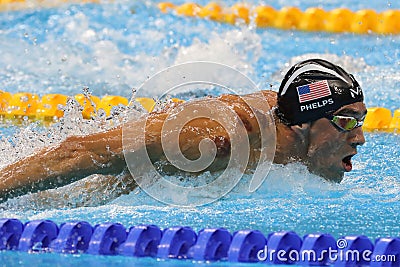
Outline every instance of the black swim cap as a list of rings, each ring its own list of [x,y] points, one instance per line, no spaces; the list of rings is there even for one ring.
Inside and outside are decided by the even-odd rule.
[[[280,86],[278,94],[278,101],[277,116],[284,122],[289,125],[296,125],[317,120],[337,110],[343,106],[357,102],[362,102],[364,98],[361,88],[353,76],[345,71],[340,67],[322,59],[310,59],[298,63],[291,68],[286,74]]]

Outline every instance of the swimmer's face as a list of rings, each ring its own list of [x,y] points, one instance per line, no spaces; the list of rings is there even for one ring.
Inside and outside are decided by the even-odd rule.
[[[307,154],[307,164],[310,170],[311,171],[331,181],[339,182],[343,179],[344,173],[352,170],[352,164],[351,159],[357,152],[357,146],[365,144],[365,138],[361,127],[357,127],[349,131],[344,131],[333,125],[333,124],[328,118],[322,118],[313,122],[310,127],[309,144]],[[344,106],[335,112],[334,115],[347,116],[353,117],[360,121],[365,116],[367,111],[364,103],[360,102]]]

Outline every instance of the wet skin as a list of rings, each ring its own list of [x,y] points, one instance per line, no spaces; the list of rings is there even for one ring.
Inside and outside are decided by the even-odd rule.
[[[352,158],[357,153],[357,146],[365,144],[365,139],[361,126],[348,131],[344,131],[337,128],[326,118],[323,118],[311,123],[309,134],[309,143],[306,157],[304,161],[309,168],[310,171],[334,182],[341,182],[345,173],[352,170],[351,156]],[[367,111],[364,103],[356,103],[344,106],[335,112],[334,115],[352,116],[360,121],[365,116]]]
[[[72,136],[55,146],[46,148],[24,159],[18,161],[0,170],[0,201],[30,192],[34,192],[69,184],[93,174],[101,174],[109,178],[111,184],[114,176],[126,170],[122,142],[122,131],[121,126],[106,132],[95,133],[87,136]],[[349,163],[344,164],[343,159],[356,153],[356,147],[365,142],[361,127],[356,128],[348,132],[339,132],[328,119],[323,118],[311,123],[306,123],[300,126],[287,126],[275,118],[276,134],[276,149],[274,162],[280,164],[299,161],[307,165],[310,171],[330,181],[340,182]],[[183,129],[179,138],[183,156],[193,160],[199,156],[198,146],[201,140],[208,138],[215,142],[217,149],[216,159],[205,171],[217,171],[222,169],[226,166],[230,156],[230,142],[228,134],[219,123],[211,119],[201,118],[190,121]],[[141,129],[137,125],[146,121],[145,132],[145,141],[147,152],[151,160],[155,162],[164,158],[161,142],[161,130],[164,122],[173,108],[171,107],[158,112],[151,113],[147,116],[131,124],[130,129]],[[216,98],[228,105],[239,117],[246,128],[250,145],[250,161],[257,161],[257,152],[260,147],[260,132],[257,121],[249,106],[238,95],[223,95]],[[342,107],[336,114],[345,115],[351,115],[359,119],[366,113],[365,105],[361,102]],[[271,107],[276,106],[277,102],[277,93],[272,91],[262,91],[261,94]],[[131,185],[120,193],[127,193],[136,187],[135,183],[126,182]],[[135,149],[142,149],[133,138],[129,143]],[[132,182],[132,178],[128,172],[123,178]],[[260,92],[246,96],[255,98],[260,97]],[[203,103],[208,104],[206,98]]]

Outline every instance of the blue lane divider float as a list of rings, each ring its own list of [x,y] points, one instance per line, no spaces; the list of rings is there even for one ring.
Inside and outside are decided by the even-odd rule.
[[[299,253],[302,243],[302,239],[294,232],[290,231],[290,232],[283,231],[281,232],[271,233],[268,237],[268,241],[267,245],[269,250],[276,253],[270,253],[268,260],[274,264],[291,264],[295,263],[295,262],[298,257]]]
[[[125,227],[121,224],[117,223],[103,223],[105,224],[96,225],[92,236],[90,240],[87,252],[88,254],[101,255],[114,255],[118,254],[118,248],[126,239],[127,235]]]
[[[299,260],[304,264],[307,265],[319,266],[330,265],[334,263],[333,259],[329,255],[329,251],[337,251],[337,243],[335,239],[332,235],[328,234],[308,234],[304,236],[302,245],[300,251],[300,255],[307,255],[309,252],[310,257],[304,257]],[[311,255],[310,253],[315,253]]]
[[[19,220],[13,219],[1,219],[0,222],[0,250],[14,250],[18,248],[18,244],[23,230],[23,224]]]
[[[391,266],[400,266],[400,238],[379,238],[376,243],[374,249],[372,258],[376,258],[377,256],[382,257],[380,256],[393,255],[394,257]],[[381,266],[379,261],[374,261],[369,265],[372,267],[377,267]],[[385,265],[390,267],[390,264]]]
[[[364,260],[367,258],[367,254],[371,252],[372,253],[374,247],[371,241],[366,236],[362,235],[360,236],[347,236],[340,239],[344,244],[338,243],[339,252],[338,254],[338,258],[335,262],[335,266],[339,267],[344,266],[364,266],[370,264]],[[353,257],[353,251],[359,251],[359,256],[355,255]],[[370,255],[369,254],[368,259]]]
[[[135,257],[153,257],[165,259],[182,259],[200,261],[257,262],[263,261],[275,264],[294,264],[315,266],[332,265],[336,267],[347,266],[369,266],[373,267],[390,266],[400,266],[400,237],[378,238],[374,245],[369,238],[363,235],[342,237],[336,240],[333,236],[323,233],[307,234],[302,238],[293,231],[285,231],[270,233],[267,237],[261,232],[257,230],[241,230],[232,234],[224,228],[211,228],[203,229],[196,233],[192,228],[185,226],[179,226],[168,228],[162,230],[154,225],[140,225],[132,227],[127,230],[121,223],[103,223],[93,227],[86,221],[76,221],[63,223],[59,226],[51,220],[41,220],[29,221],[24,224],[18,219],[0,219],[0,250],[15,250],[31,252],[78,253],[85,253],[97,255],[121,255]]]
[[[179,259],[188,258],[188,253],[190,248],[196,243],[197,235],[192,228],[188,227],[173,227],[164,230],[162,238],[158,247],[157,258],[177,258]]]
[[[51,242],[57,237],[58,233],[58,226],[53,222],[49,220],[37,220],[31,221],[26,223],[23,231],[21,236],[19,240],[18,250],[27,252],[34,251],[38,252],[43,251],[47,251]]]
[[[227,257],[229,248],[231,244],[232,239],[232,235],[226,229],[222,228],[210,228],[199,231],[198,238],[196,244],[190,248],[189,254],[189,258],[200,261],[202,260],[211,261],[225,260]]]
[[[256,230],[240,230],[242,231],[234,232],[233,239],[228,252],[228,260],[234,262],[256,262],[260,261],[259,258],[258,252],[263,250],[266,245],[266,239],[264,235],[260,231]]]
[[[88,223],[84,221],[78,221],[76,222],[68,222],[61,224],[59,233],[56,239],[52,241],[50,245],[50,249],[52,252],[63,253],[68,253],[72,254],[81,252],[85,252],[88,248],[93,232],[92,226]]]
[[[121,245],[119,250],[121,255],[127,256],[142,257],[147,257],[145,256],[153,257],[157,256],[158,247],[162,236],[162,232],[158,226],[152,225],[141,225],[139,226],[131,227],[127,238],[125,242]]]

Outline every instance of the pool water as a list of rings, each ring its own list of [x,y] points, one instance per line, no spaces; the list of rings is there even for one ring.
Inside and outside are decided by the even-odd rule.
[[[222,63],[235,68],[249,76],[260,89],[271,88],[277,90],[284,71],[293,63],[308,57],[322,57],[341,65],[358,79],[363,87],[367,107],[379,106],[394,110],[400,108],[400,36],[313,33],[272,29],[257,29],[243,25],[235,26],[210,21],[159,13],[155,2],[147,1],[113,1],[100,4],[71,5],[61,4],[55,8],[37,8],[0,13],[0,89],[13,93],[23,91],[41,94],[50,93],[79,94],[85,86],[96,96],[108,94],[130,97],[133,88],[137,88],[151,76],[169,66],[187,61],[206,60]],[[63,203],[60,199],[50,203],[37,203],[30,194],[1,204],[0,217],[17,218],[23,221],[38,219],[49,219],[59,223],[70,220],[85,220],[93,225],[103,222],[120,222],[127,227],[139,224],[155,224],[162,228],[178,225],[192,226],[196,231],[206,227],[225,227],[231,232],[243,229],[258,229],[265,234],[281,230],[294,230],[301,236],[307,233],[326,232],[337,238],[347,235],[364,234],[372,240],[381,237],[400,235],[400,164],[400,135],[391,133],[366,133],[366,143],[353,159],[354,170],[346,175],[342,184],[331,184],[310,173],[301,164],[274,165],[262,186],[255,193],[249,194],[244,182],[240,182],[228,195],[209,205],[187,209],[168,206],[158,202],[139,189],[130,194],[106,201],[94,201],[90,207],[74,207],[73,203]],[[35,123],[17,127],[6,124],[0,125],[0,167],[42,147],[57,143],[69,135],[90,133],[113,126],[101,120],[84,121],[72,106],[64,122],[47,129]],[[28,265],[55,266],[67,263],[82,265],[111,266],[115,265],[144,266],[193,265],[190,261],[162,261],[148,258],[106,257],[85,255],[33,254],[2,251],[0,257],[2,266]],[[262,1],[276,8],[294,4],[304,10],[308,7],[319,6],[327,10],[345,6],[341,1],[318,1],[301,0],[295,1]],[[379,11],[400,8],[398,1],[346,1],[346,7],[355,10],[369,8]],[[256,1],[246,1],[254,6],[261,3]],[[230,267],[233,263],[217,263]],[[215,90],[211,94],[219,95],[220,91]],[[227,6],[235,1],[225,1]],[[245,175],[243,181],[251,178]],[[198,1],[204,5],[208,1]],[[71,190],[67,187],[58,190]]]

